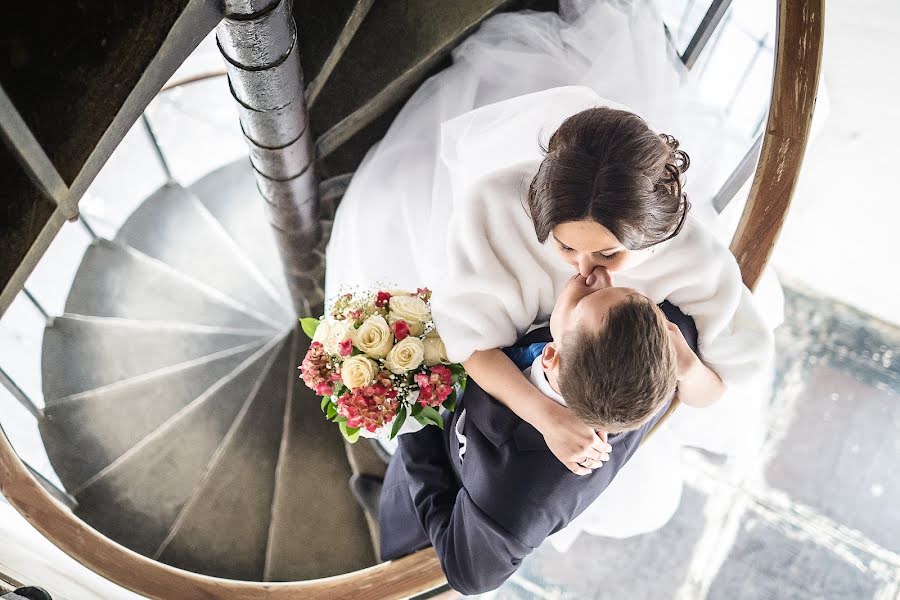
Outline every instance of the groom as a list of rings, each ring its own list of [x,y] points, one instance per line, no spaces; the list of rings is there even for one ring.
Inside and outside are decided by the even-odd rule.
[[[576,386],[569,380],[561,388],[572,397],[568,404],[580,419],[595,428],[597,423],[608,423],[609,461],[586,476],[575,475],[553,456],[538,431],[485,393],[471,380],[454,413],[444,415],[444,430],[432,427],[399,438],[399,448],[387,470],[379,504],[382,560],[391,560],[432,544],[452,589],[467,595],[494,590],[516,571],[523,558],[588,507],[604,490],[672,402],[672,385],[655,388],[659,397],[649,403],[642,398],[624,403],[625,415],[592,398],[575,400],[579,388],[589,392],[600,379],[595,373],[574,373],[559,368],[559,357],[572,355],[572,348],[562,347],[604,337],[595,335],[617,319],[652,314],[665,333],[665,319],[647,298],[624,288],[593,289],[577,277],[571,281],[555,306],[550,327],[533,330],[507,352],[541,392],[566,405],[559,393],[561,378],[582,379]],[[641,371],[636,380],[675,376],[673,369],[662,375],[649,360],[628,362],[628,355],[639,356],[648,352],[672,361],[664,354],[671,349],[657,333],[654,341],[638,345],[629,340],[607,340],[632,346],[617,354],[611,363],[623,390],[628,388],[629,369]],[[696,331],[692,320],[667,302],[660,307],[696,352]],[[654,395],[652,383],[643,395]],[[597,344],[586,353],[597,355]],[[574,361],[579,367],[589,363]]]

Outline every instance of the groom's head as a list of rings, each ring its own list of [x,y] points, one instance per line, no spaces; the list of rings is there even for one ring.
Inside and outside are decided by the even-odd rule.
[[[637,428],[651,418],[674,393],[677,373],[674,349],[670,341],[665,315],[651,300],[630,288],[613,287],[606,272],[598,269],[594,285],[587,285],[585,278],[579,275],[571,279],[558,299],[551,317],[550,327],[553,340],[544,350],[542,362],[550,382],[564,398],[570,409],[582,420],[596,429],[614,433]]]

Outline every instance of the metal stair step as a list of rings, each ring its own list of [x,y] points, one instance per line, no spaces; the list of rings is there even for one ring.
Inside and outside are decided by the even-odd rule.
[[[295,369],[291,381],[286,430],[283,438],[273,503],[271,528],[265,576],[267,581],[291,581],[325,577],[354,571],[376,564],[375,552],[370,543],[363,511],[351,495],[348,484],[351,472],[343,446],[343,440],[335,424],[327,422],[321,412],[319,399],[300,381]],[[309,340],[298,334],[292,354],[296,365],[308,348]]]
[[[404,3],[387,2],[374,4],[321,93],[313,108],[312,122],[321,147],[326,145],[329,152],[386,111],[408,97],[423,80],[448,56],[450,51],[485,18],[509,4],[509,0],[478,0],[441,5],[438,19],[435,3],[425,0],[413,0]]]
[[[54,319],[44,332],[42,357],[43,389],[45,400],[49,405],[59,399],[190,360],[254,341],[272,334],[265,331],[220,329],[118,319],[80,317],[76,315],[65,315]]]
[[[245,360],[263,345],[263,340],[186,363],[181,368],[167,370],[164,374],[154,377],[142,377],[84,394],[72,400],[49,404],[44,411],[44,417],[39,424],[45,447],[55,471],[66,489],[74,489],[104,468],[218,381],[227,376]]]
[[[277,290],[286,304],[290,303],[289,295],[283,273],[281,258],[265,210],[264,201],[258,190],[253,169],[248,159],[242,158],[205,176],[190,186],[190,190],[218,221],[244,252]]]
[[[253,310],[238,304],[218,291],[179,273],[167,265],[132,248],[110,241],[101,239],[89,246],[74,279],[66,304],[66,312],[85,315],[156,320],[234,327],[267,328],[278,324],[263,315],[255,317],[249,314]]]
[[[279,324],[290,326],[293,316],[276,291],[218,222],[191,192],[173,183],[164,186],[144,201],[119,231],[115,239],[172,266],[177,270],[218,290],[242,304],[253,308],[275,320]]]
[[[112,539],[141,554],[152,556],[163,541],[182,508],[194,492],[216,450],[244,405],[251,400],[253,391],[267,364],[271,354],[277,352],[277,346],[269,344],[245,362],[243,368],[231,379],[180,413],[104,470],[81,490],[73,490],[79,505],[76,513],[89,524]]]
[[[290,343],[285,343],[272,364],[248,411],[235,428],[189,506],[184,510],[159,556],[160,561],[180,568],[226,578],[258,581],[262,578],[279,447],[283,422],[288,379],[297,370],[290,362]]]

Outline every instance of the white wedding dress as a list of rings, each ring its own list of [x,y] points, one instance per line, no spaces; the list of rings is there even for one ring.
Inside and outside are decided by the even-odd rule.
[[[505,13],[490,18],[453,53],[453,65],[426,81],[406,104],[383,139],[366,154],[338,208],[327,252],[326,294],[330,299],[341,290],[379,285],[413,289],[426,285],[437,291],[448,284],[467,285],[446,271],[454,229],[471,222],[493,230],[495,241],[509,237],[509,260],[515,260],[516,243],[532,245],[521,252],[543,252],[526,239],[535,235],[523,214],[492,214],[489,193],[470,203],[461,199],[497,174],[533,172],[540,160],[539,140],[545,141],[563,119],[590,104],[622,105],[644,117],[657,130],[675,135],[692,157],[687,190],[692,202],[691,231],[715,224],[709,199],[726,166],[716,162],[723,140],[714,112],[693,103],[689,76],[666,40],[660,15],[652,0],[561,1],[560,13]],[[751,438],[760,420],[761,394],[748,392],[744,397],[701,410],[682,409],[633,456],[602,496],[567,528],[549,538],[557,548],[564,551],[581,531],[612,537],[625,537],[651,531],[665,524],[678,507],[682,486],[678,457],[681,443],[723,452],[734,448],[726,443],[740,432]],[[535,264],[547,263],[547,270],[562,274],[551,252],[538,257]],[[482,329],[503,324],[485,311]],[[742,387],[756,391],[765,378],[757,377],[752,386],[743,378]],[[740,338],[719,345],[733,354]],[[515,332],[495,338],[500,345],[515,339]],[[472,283],[474,287],[494,285],[487,277]],[[552,293],[540,301],[552,307]],[[733,362],[728,354],[720,363]]]

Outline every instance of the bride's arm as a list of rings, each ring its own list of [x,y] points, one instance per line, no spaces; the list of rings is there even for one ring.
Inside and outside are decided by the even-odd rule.
[[[551,452],[572,472],[580,475],[589,474],[591,470],[576,464],[587,458],[600,461],[611,448],[591,428],[577,419],[571,411],[548,398],[532,385],[511,359],[501,350],[493,349],[474,352],[464,365],[469,376],[473,378],[483,390],[513,411],[518,416],[536,428],[544,437]]]
[[[697,408],[702,408],[715,403],[723,396],[727,388],[720,377],[709,367],[705,365],[689,346],[678,326],[670,322],[667,327],[676,350],[678,378],[678,399],[684,404]]]
[[[674,241],[679,244],[666,251],[671,267],[667,283],[671,290],[664,297],[694,319],[698,333],[699,355],[692,353],[680,333],[675,341],[678,352],[679,371],[678,394],[683,403],[696,407],[704,407],[715,403],[729,390],[753,389],[752,385],[765,378],[771,366],[774,344],[772,329],[755,305],[754,297],[744,285],[738,265],[730,251],[699,223],[690,222]]]

